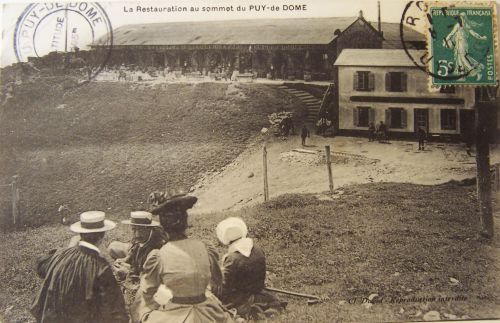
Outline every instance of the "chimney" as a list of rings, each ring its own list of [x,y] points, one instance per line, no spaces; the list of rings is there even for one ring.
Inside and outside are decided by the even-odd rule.
[[[380,1],[376,2],[378,3],[378,29],[379,33],[382,33],[381,22],[381,16]]]
[[[359,12],[359,18],[363,18],[363,12],[361,9]]]

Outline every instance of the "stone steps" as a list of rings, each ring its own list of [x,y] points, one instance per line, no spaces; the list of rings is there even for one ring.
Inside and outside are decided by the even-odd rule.
[[[285,85],[279,85],[278,88],[287,92],[288,93],[293,95],[303,102],[306,105],[308,114],[304,121],[310,124],[316,124],[321,105],[321,100],[315,97],[309,93],[305,91],[298,90],[291,88],[289,88]]]

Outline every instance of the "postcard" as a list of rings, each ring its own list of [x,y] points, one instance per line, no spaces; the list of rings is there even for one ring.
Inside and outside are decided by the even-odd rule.
[[[319,0],[183,0],[77,2],[71,1],[1,2],[0,87],[0,322],[247,322],[395,322],[500,320],[500,139],[498,3],[493,1]]]

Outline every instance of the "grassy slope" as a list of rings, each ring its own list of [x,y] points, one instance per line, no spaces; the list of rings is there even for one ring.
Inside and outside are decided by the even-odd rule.
[[[11,175],[20,174],[23,221],[30,226],[57,221],[57,207],[63,203],[68,205],[74,216],[84,209],[105,209],[112,215],[125,215],[129,210],[142,208],[148,194],[155,190],[163,190],[166,184],[189,189],[203,172],[216,170],[233,160],[247,145],[251,137],[268,124],[267,115],[285,107],[290,110],[301,110],[301,105],[297,100],[271,87],[252,85],[205,84],[178,84],[150,87],[119,83],[95,83],[68,91],[64,90],[65,79],[53,77],[34,83],[27,83],[16,88],[14,98],[0,109],[0,183],[9,181]],[[63,103],[65,108],[57,109]]]
[[[227,215],[240,215],[247,221],[251,235],[267,254],[268,268],[273,286],[330,297],[329,301],[308,307],[303,299],[290,298],[287,313],[272,321],[280,322],[385,321],[414,321],[422,318],[411,316],[420,311],[437,310],[442,314],[446,313],[474,318],[499,317],[500,296],[498,287],[499,268],[492,258],[491,248],[475,240],[476,213],[473,187],[462,187],[453,185],[423,186],[405,184],[380,183],[353,186],[345,189],[345,194],[333,201],[319,201],[311,195],[286,195],[259,206],[232,213],[192,216],[189,234],[211,243],[215,242],[215,225]],[[64,245],[70,237],[65,227],[56,225],[0,236],[0,245],[5,246],[0,253],[0,263],[4,265],[0,274],[0,285],[7,287],[0,291],[0,314],[10,305],[15,306],[5,318],[6,322],[25,321],[29,318],[27,307],[39,283],[32,268],[34,258],[48,249]],[[407,298],[414,297],[467,296],[468,302],[448,302],[385,304],[376,304],[369,310],[360,305],[338,304],[344,299],[368,297],[372,292],[382,296]],[[110,233],[109,240],[126,238],[128,233],[123,225]],[[454,287],[448,282],[450,277],[458,279],[461,283]],[[15,253],[6,252],[15,248],[19,251]]]

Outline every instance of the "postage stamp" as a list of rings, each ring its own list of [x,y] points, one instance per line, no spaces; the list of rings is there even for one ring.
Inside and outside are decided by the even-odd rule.
[[[496,65],[496,13],[494,3],[466,4],[456,4],[436,2],[428,5],[428,46],[430,57],[429,68],[432,86],[455,85],[469,85],[482,86],[493,85],[497,84]]]

